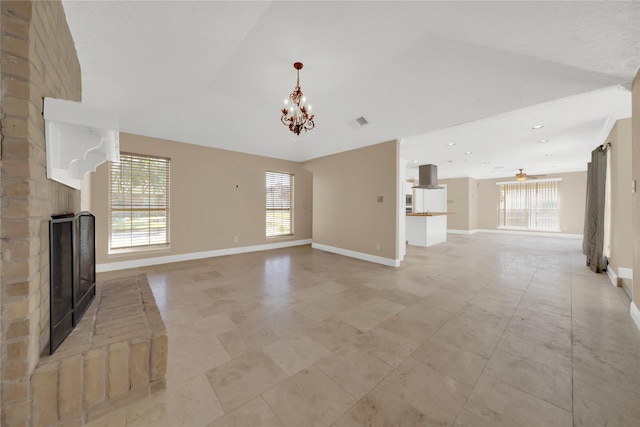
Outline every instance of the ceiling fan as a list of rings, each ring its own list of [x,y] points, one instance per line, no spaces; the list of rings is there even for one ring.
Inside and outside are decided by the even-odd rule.
[[[517,181],[520,182],[526,181],[528,179],[538,179],[543,177],[547,175],[529,175],[524,172],[522,168],[520,168],[518,173],[515,176]]]

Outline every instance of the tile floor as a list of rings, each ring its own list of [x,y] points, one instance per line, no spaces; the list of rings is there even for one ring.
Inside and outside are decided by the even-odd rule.
[[[449,235],[449,242],[428,249],[409,246],[407,257],[398,270],[302,247],[239,255],[160,266],[145,270],[167,327],[170,341],[167,390],[89,423],[92,427],[103,426],[388,426],[640,426],[640,332],[630,319],[628,298],[621,289],[612,287],[606,275],[597,275],[585,268],[579,240],[479,234],[470,236]],[[133,273],[129,271],[101,275],[99,279]]]

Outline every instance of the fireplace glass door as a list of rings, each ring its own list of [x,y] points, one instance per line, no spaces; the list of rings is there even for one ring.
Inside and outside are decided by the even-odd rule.
[[[73,301],[72,296],[73,290],[71,285],[73,281],[73,241],[72,222],[65,218],[52,220],[50,226],[50,276],[51,288],[50,303],[51,315],[50,319],[51,325],[50,348],[56,349],[73,328]]]
[[[93,215],[87,212],[82,212],[75,215],[71,214],[54,217],[50,222],[50,353],[52,354],[79,322],[95,295],[95,219]]]

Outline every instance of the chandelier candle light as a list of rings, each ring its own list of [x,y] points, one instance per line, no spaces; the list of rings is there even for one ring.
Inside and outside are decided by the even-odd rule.
[[[311,105],[305,106],[306,99],[301,91],[299,73],[303,66],[302,62],[297,62],[292,65],[297,71],[297,83],[294,91],[290,94],[289,99],[285,100],[286,107],[281,110],[282,114],[281,121],[284,125],[288,127],[290,131],[299,136],[302,130],[307,131],[315,128],[314,115],[310,115]]]

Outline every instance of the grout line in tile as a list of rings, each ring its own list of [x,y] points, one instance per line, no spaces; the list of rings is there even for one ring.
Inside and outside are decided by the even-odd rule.
[[[280,422],[282,426],[285,426],[285,423],[283,421],[268,401],[264,396],[265,393],[272,389],[267,390],[258,396],[259,397],[263,400],[270,409],[272,412]],[[277,386],[276,384],[274,387]],[[248,403],[247,401],[245,404]],[[242,407],[241,405],[239,408]]]
[[[518,302],[518,304],[510,316],[509,321],[506,326],[503,330],[498,341],[494,347],[483,368],[480,374],[477,378],[470,392],[461,408],[454,419],[454,424],[466,406],[478,383],[481,377],[485,372],[495,352],[503,338],[505,333],[509,327],[513,319],[514,315],[523,299],[527,289],[528,289],[535,274],[534,273],[528,283]],[[489,377],[491,375],[485,374]]]
[[[574,312],[573,299],[573,271],[570,274],[570,285],[571,307],[571,320],[570,324],[571,330],[571,412],[573,425],[576,425],[575,406],[575,401],[574,370],[574,324],[573,316]]]

